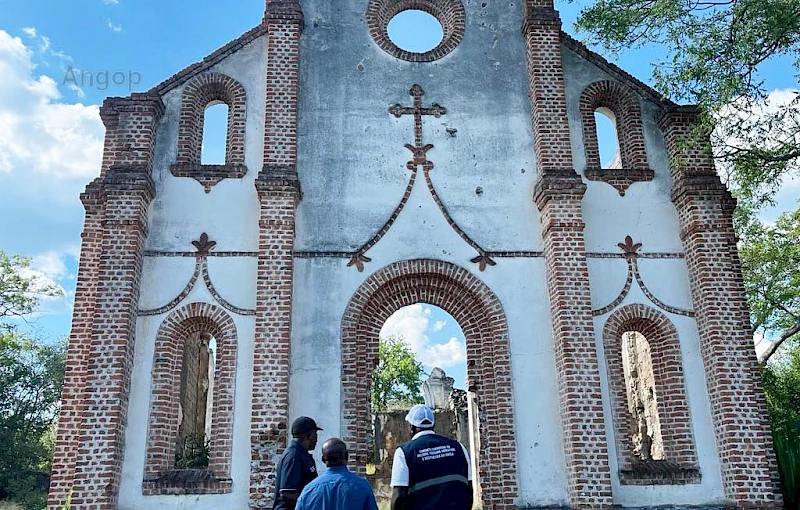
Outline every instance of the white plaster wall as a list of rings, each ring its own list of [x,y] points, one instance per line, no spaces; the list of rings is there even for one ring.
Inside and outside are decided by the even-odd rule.
[[[306,26],[302,42],[298,171],[304,195],[298,210],[296,250],[303,251],[354,251],[369,240],[384,224],[402,198],[410,173],[405,166],[411,155],[402,145],[413,142],[413,117],[394,118],[387,110],[394,104],[411,105],[408,91],[415,82],[425,90],[423,105],[440,104],[449,111],[441,118],[424,117],[423,142],[436,145],[428,154],[435,165],[430,177],[454,220],[479,244],[490,251],[541,251],[538,212],[531,199],[535,178],[524,44],[520,32],[522,7],[465,2],[468,27],[463,42],[453,53],[434,63],[419,64],[400,61],[380,50],[368,35],[363,17],[367,0],[345,0],[335,2],[304,2]],[[421,172],[403,212],[387,235],[365,255],[372,259],[361,274],[341,258],[302,258],[295,261],[290,419],[303,414],[317,418],[324,429],[321,439],[341,434],[341,319],[351,296],[370,274],[396,261],[420,258],[444,260],[469,270],[494,291],[503,305],[509,327],[521,505],[566,505],[568,499],[562,436],[559,421],[554,353],[543,258],[497,259],[497,265],[482,272],[470,261],[477,253],[453,231],[433,201]],[[447,127],[459,130],[454,137],[447,134]]]
[[[237,80],[245,89],[247,97],[246,106],[245,163],[249,172],[241,179],[226,179],[214,186],[210,194],[205,193],[202,185],[192,178],[174,177],[169,170],[177,155],[177,138],[181,101],[184,85],[173,90],[163,97],[166,110],[158,127],[155,150],[154,177],[156,185],[156,194],[149,212],[147,249],[162,251],[195,251],[191,243],[205,231],[217,244],[215,251],[256,251],[258,247],[258,224],[259,204],[254,181],[263,164],[265,104],[265,81],[266,37],[254,41],[209,70],[225,74]]]
[[[646,149],[650,168],[655,171],[655,180],[645,183],[634,183],[622,198],[615,188],[603,182],[588,181],[583,203],[587,252],[623,253],[617,245],[630,235],[635,243],[642,243],[641,253],[683,253],[677,213],[670,199],[671,184],[668,158],[663,137],[656,124],[660,106],[636,95],[640,100]],[[695,439],[702,477],[701,484],[681,485],[637,486],[620,484],[608,387],[608,376],[602,344],[602,330],[607,319],[613,311],[595,319],[596,338],[602,378],[606,424],[609,441],[614,502],[622,506],[721,503],[724,498],[704,370],[695,320],[661,310],[675,325],[680,337],[689,404],[691,409]],[[564,47],[562,51],[574,164],[577,171],[583,175],[586,165],[579,100],[584,88],[596,81],[617,79]],[[684,259],[639,259],[640,274],[651,293],[665,304],[690,311],[692,306],[686,263]],[[613,302],[623,289],[627,274],[627,262],[623,259],[588,259],[593,309],[599,309]],[[649,301],[634,280],[629,294],[620,306],[632,303],[640,303],[659,309],[657,305]]]
[[[643,486],[621,485],[618,474],[619,468],[612,414],[607,366],[603,348],[603,328],[608,318],[613,312],[595,318],[595,334],[601,371],[605,419],[610,451],[614,503],[622,506],[724,504],[724,495],[707,390],[704,368],[700,351],[698,334],[695,319],[667,312],[648,300],[634,279],[629,295],[619,306],[640,303],[657,309],[668,317],[676,327],[680,340],[688,402],[691,414],[694,437],[702,479],[700,484]],[[654,296],[666,304],[680,309],[691,310],[692,306],[685,259],[639,259],[639,266],[643,281]],[[593,295],[593,308],[598,309],[608,304],[618,296],[624,285],[627,268],[626,261],[619,259],[589,259],[589,269]]]
[[[363,17],[367,0],[308,1],[304,1],[306,26],[302,41],[298,170],[304,195],[297,212],[297,251],[355,251],[381,228],[402,197],[409,175],[405,165],[412,155],[402,145],[413,141],[413,118],[396,119],[387,112],[391,104],[411,105],[408,89],[416,82],[425,89],[424,106],[436,102],[449,109],[445,117],[424,119],[424,143],[434,143],[432,180],[454,220],[483,248],[493,251],[541,251],[538,211],[531,199],[535,174],[524,44],[520,32],[522,7],[466,1],[468,26],[463,42],[452,54],[432,64],[403,63],[380,50],[369,37]],[[290,399],[290,420],[300,415],[314,416],[325,429],[322,439],[341,434],[341,318],[352,295],[371,273],[398,260],[424,258],[444,260],[468,269],[495,292],[503,306],[509,326],[521,506],[567,505],[568,497],[548,297],[543,258],[496,259],[498,265],[481,272],[469,260],[477,254],[449,226],[429,194],[421,172],[411,196],[393,229],[366,255],[373,259],[361,274],[340,258],[302,258],[295,261]],[[247,90],[246,177],[221,181],[208,195],[194,179],[172,177],[168,167],[175,159],[182,87],[165,95],[166,112],[157,134],[155,175],[157,194],[150,211],[148,251],[194,251],[191,243],[205,231],[221,251],[256,251],[258,230],[258,201],[253,182],[262,164],[266,40],[261,37],[211,70],[235,77]],[[223,509],[247,507],[249,475],[249,428],[252,387],[253,318],[234,315],[239,334],[232,494],[207,496],[141,496],[154,338],[164,316],[139,318],[120,509],[195,508],[200,505]],[[645,136],[655,182],[634,184],[623,198],[606,183],[589,182],[584,202],[587,250],[618,253],[617,244],[630,234],[647,251],[681,252],[676,214],[669,200],[669,178],[662,138],[655,125],[656,106],[643,100]],[[699,486],[622,487],[614,476],[615,503],[627,505],[712,502],[721,500],[722,492],[696,329],[692,319],[671,316],[681,336],[687,384],[703,478]],[[142,309],[161,307],[180,293],[193,272],[194,258],[146,258],[140,304]],[[214,284],[226,300],[239,307],[254,308],[256,264],[253,258],[210,258],[208,267]],[[581,173],[585,165],[577,98],[589,82],[607,78],[602,71],[563,50],[575,167]],[[642,272],[652,291],[669,305],[691,308],[683,260],[641,260]],[[615,299],[624,284],[626,264],[620,259],[591,259],[592,304],[596,309]],[[183,303],[212,300],[201,279]],[[647,301],[635,284],[625,303]],[[610,446],[614,444],[607,398],[605,402]],[[596,318],[599,342],[605,317]],[[604,390],[608,394],[606,373],[602,369]],[[446,128],[458,129],[453,137]]]
[[[183,86],[171,91],[163,98],[166,110],[157,130],[154,171],[156,194],[150,209],[146,250],[172,252],[195,252],[191,243],[205,233],[217,244],[213,251],[256,251],[258,247],[258,220],[259,206],[254,181],[263,161],[266,38],[259,38],[209,70],[226,74],[239,81],[247,92],[246,161],[248,172],[243,179],[226,179],[215,186],[209,195],[195,179],[174,177],[169,169],[177,154],[177,132]],[[253,317],[239,316],[229,312],[236,324],[238,336],[233,455],[232,464],[233,493],[223,495],[163,496],[143,496],[141,492],[149,410],[154,341],[159,327],[168,314],[139,318],[137,324],[136,345],[119,507],[124,510],[146,508],[150,510],[205,507],[223,510],[247,508],[249,495],[250,425],[254,323]],[[154,309],[170,303],[185,287],[194,271],[195,259],[190,257],[146,257],[144,264],[140,295],[140,309]],[[255,307],[256,259],[251,257],[215,258],[211,256],[208,260],[209,275],[219,294],[234,306],[251,309]],[[193,302],[216,303],[199,277],[191,293],[177,307]]]
[[[583,201],[586,247],[589,252],[618,252],[617,243],[623,242],[629,234],[635,241],[643,243],[643,251],[656,252],[681,252],[682,248],[679,233],[677,213],[670,199],[671,186],[668,159],[662,135],[657,126],[658,105],[640,98],[646,150],[650,167],[655,173],[655,178],[652,182],[635,183],[628,188],[623,198],[617,190],[605,182],[585,180],[587,188]],[[585,150],[583,142],[583,130],[579,104],[580,95],[588,85],[597,81],[615,79],[596,66],[564,47],[562,52],[574,167],[582,176],[586,167]]]
[[[151,510],[210,508],[222,510],[247,508],[249,495],[250,437],[250,413],[252,393],[254,318],[229,313],[237,328],[237,349],[233,451],[231,476],[233,480],[232,493],[219,495],[143,496],[142,491],[148,424],[150,409],[151,382],[154,354],[154,343],[159,327],[170,312],[157,316],[142,316],[137,321],[136,340],[125,446],[125,453],[118,506],[122,510],[146,509]],[[162,258],[148,257],[143,268],[141,308],[156,308],[169,303],[187,284],[195,263],[194,258]],[[225,258],[210,261],[209,270],[212,280],[223,298],[239,306],[254,307],[255,297],[249,277],[255,273],[255,259]],[[219,306],[199,278],[192,291],[178,307],[194,302],[212,303]],[[236,296],[229,290],[238,284],[249,294]],[[216,284],[228,279],[226,286]]]

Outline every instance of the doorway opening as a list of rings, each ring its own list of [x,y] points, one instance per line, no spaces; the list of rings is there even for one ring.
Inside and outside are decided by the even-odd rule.
[[[380,332],[392,314],[409,305],[428,303],[447,311],[463,329],[468,379],[467,389],[476,395],[476,412],[480,442],[475,448],[478,468],[472,475],[481,489],[478,500],[487,508],[506,505],[509,500],[517,497],[517,447],[513,432],[515,428],[507,322],[502,305],[492,290],[476,276],[463,268],[441,260],[414,259],[401,261],[388,265],[369,276],[354,293],[344,312],[341,326],[342,438],[348,445],[351,454],[349,464],[354,472],[363,475],[374,450],[373,427],[370,399],[373,372],[378,365]],[[491,483],[480,484],[491,476]],[[504,459],[499,464],[490,459]]]
[[[477,394],[471,392],[467,370],[466,338],[458,322],[446,311],[432,304],[421,302],[400,308],[387,319],[380,330],[378,364],[372,375],[370,398],[372,429],[372,450],[367,465],[366,473],[380,504],[388,504],[391,498],[391,471],[396,449],[411,438],[405,415],[413,405],[423,403],[434,410],[434,429],[437,433],[460,442],[466,448],[473,480],[474,500],[480,501],[480,485],[478,481],[478,460],[476,452],[480,450],[480,432]]]

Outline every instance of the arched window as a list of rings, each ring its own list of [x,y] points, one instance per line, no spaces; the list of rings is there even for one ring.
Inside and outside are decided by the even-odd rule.
[[[691,421],[691,414],[686,394],[680,343],[676,328],[664,314],[645,305],[635,304],[621,307],[609,317],[603,331],[603,341],[608,373],[615,441],[619,465],[620,483],[644,485],[698,483],[700,479]]]
[[[594,115],[596,126],[596,135],[598,143],[599,156],[603,168],[610,169],[617,169],[622,168],[616,118],[614,112],[607,108],[601,107],[594,110]]]
[[[218,73],[206,73],[198,76],[184,88],[178,132],[178,145],[175,163],[171,167],[171,172],[174,176],[194,178],[203,185],[207,194],[220,181],[226,178],[241,178],[246,174],[245,157],[246,97],[245,89],[234,78]],[[204,142],[213,137],[214,141],[225,139],[224,160],[220,149],[216,150],[215,161],[223,161],[217,164],[205,164],[203,157]],[[217,107],[221,104],[227,105],[227,114],[224,123],[225,136],[221,137],[223,121],[216,112],[224,110]],[[206,126],[213,132],[204,133]],[[205,126],[208,115],[209,125]]]
[[[648,166],[639,100],[620,84],[613,81],[600,81],[591,84],[585,89],[580,98],[580,109],[582,118],[586,163],[585,176],[590,180],[607,182],[616,188],[623,196],[628,187],[635,182],[653,181],[654,173]]]
[[[210,104],[205,110],[203,122],[203,135],[201,149],[201,165],[224,165],[226,160],[227,144],[227,123],[230,109],[227,104],[220,102]]]
[[[159,329],[155,342],[152,373],[150,414],[143,486],[143,494],[189,494],[226,493],[231,491],[232,484],[230,476],[233,435],[233,423],[237,341],[235,324],[227,313],[214,305],[203,303],[193,303],[174,311],[166,318]]]
[[[216,341],[208,332],[198,332],[187,338],[184,347],[180,383],[179,425],[175,468],[208,468],[208,447],[211,437],[212,426],[213,386],[216,360],[215,355]]]
[[[629,331],[622,334],[622,357],[627,399],[630,439],[634,457],[643,461],[654,460],[664,460],[664,448],[658,409],[658,400],[650,346],[645,336],[636,331]]]

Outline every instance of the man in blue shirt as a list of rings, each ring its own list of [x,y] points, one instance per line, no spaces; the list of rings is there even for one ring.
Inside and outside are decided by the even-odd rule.
[[[379,510],[370,484],[365,480],[350,472],[347,466],[348,452],[345,443],[337,438],[331,438],[323,444],[322,459],[328,468],[325,473],[308,484],[303,490],[297,502],[296,510]]]

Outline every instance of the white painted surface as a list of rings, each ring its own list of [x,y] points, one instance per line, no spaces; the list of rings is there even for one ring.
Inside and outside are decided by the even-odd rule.
[[[609,392],[608,368],[603,349],[603,327],[613,311],[595,319],[595,332],[601,373],[605,419],[611,463],[614,503],[623,506],[690,504],[694,505],[723,503],[724,496],[703,364],[699,349],[699,337],[694,319],[664,311],[647,299],[634,279],[629,295],[620,306],[637,303],[652,307],[665,314],[673,323],[680,338],[686,387],[702,480],[700,484],[644,486],[624,485],[620,483],[618,473],[619,469]],[[639,260],[643,280],[653,295],[667,305],[691,310],[691,306],[685,261],[681,259]],[[592,259],[589,266],[592,289],[621,289],[625,280],[626,272],[620,268],[624,261],[617,259]],[[619,295],[618,291],[613,295],[606,293],[601,306],[605,306]],[[593,303],[593,308],[600,308],[597,303]]]

